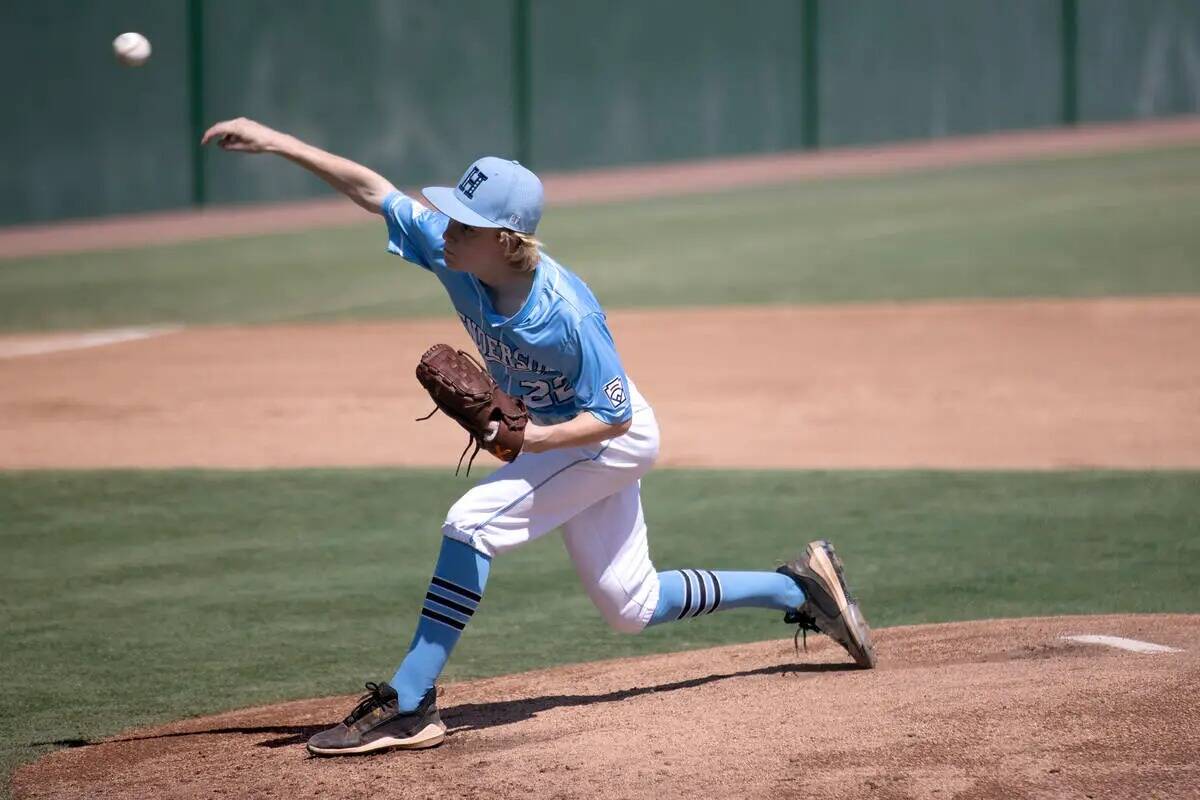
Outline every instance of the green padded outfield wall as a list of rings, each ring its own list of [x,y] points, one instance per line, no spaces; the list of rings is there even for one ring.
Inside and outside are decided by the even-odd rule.
[[[534,0],[531,17],[531,159],[538,168],[558,169],[790,149],[801,147],[801,4],[792,0],[756,0],[749,4],[712,0],[610,0],[604,4]]]
[[[183,2],[40,0],[0,0],[0,223],[26,222],[183,206],[190,202],[188,87],[186,79],[186,28]],[[142,30],[154,43],[153,68],[132,69],[119,66],[112,57],[111,40],[125,30]]]
[[[1102,121],[1157,117],[1200,111],[1200,0],[1079,0],[1079,104],[1081,121]]]
[[[0,0],[0,149],[0,224],[221,203],[300,198],[328,192],[321,182],[276,158],[225,158],[196,148],[198,125],[238,114],[256,117],[368,164],[403,185],[452,181],[470,159],[482,153],[512,154],[539,169],[563,169],[867,143],[1091,121],[1130,119],[1200,112],[1200,0],[756,0],[748,4],[719,0],[455,0],[445,3],[411,0]],[[154,43],[154,56],[141,70],[119,67],[112,58],[108,42],[123,30],[143,30]]]
[[[1054,125],[1060,122],[1061,99],[1060,4],[1043,0],[903,0],[855,0],[851,2],[827,0],[819,4],[819,145],[834,146]]]
[[[367,164],[400,185],[454,181],[468,162],[483,152],[511,152],[514,148],[512,105],[512,11],[508,1],[460,0],[442,4],[407,0],[205,0],[203,38],[206,53],[204,73],[205,116],[213,120],[240,115],[249,116]],[[321,182],[280,159],[230,159],[206,155],[207,198],[214,203],[269,200],[307,196],[327,191]]]

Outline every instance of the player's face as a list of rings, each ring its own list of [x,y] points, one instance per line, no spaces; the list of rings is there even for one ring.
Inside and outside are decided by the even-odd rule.
[[[498,237],[498,228],[481,228],[465,225],[455,220],[450,220],[444,235],[444,254],[447,267],[454,270],[471,272],[496,265],[504,262],[504,252]]]

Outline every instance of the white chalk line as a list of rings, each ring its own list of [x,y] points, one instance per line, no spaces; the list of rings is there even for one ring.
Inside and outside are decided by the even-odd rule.
[[[1146,654],[1171,653],[1184,652],[1180,649],[1144,641],[1115,636],[1088,634],[1083,635],[1067,635],[1059,638],[1085,644],[1091,644],[1107,646],[1134,652]]]
[[[84,332],[38,335],[24,335],[13,337],[6,341],[4,337],[0,337],[0,359],[24,357],[97,347],[125,342],[152,338],[181,330],[183,326],[167,326],[127,327]]]

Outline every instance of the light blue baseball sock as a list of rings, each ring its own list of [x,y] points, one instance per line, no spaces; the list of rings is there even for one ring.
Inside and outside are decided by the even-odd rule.
[[[392,678],[391,684],[398,694],[399,710],[413,711],[441,673],[461,635],[481,600],[490,569],[490,559],[464,543],[445,537],[408,653]]]
[[[725,609],[750,607],[773,609],[785,611],[799,607],[805,602],[804,593],[792,578],[776,572],[743,572],[685,569],[658,573],[660,588],[659,600],[649,625],[685,619]]]

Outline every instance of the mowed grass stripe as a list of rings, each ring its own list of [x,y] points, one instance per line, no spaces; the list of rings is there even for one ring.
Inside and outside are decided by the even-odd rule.
[[[817,181],[712,194],[550,209],[539,232],[552,254],[585,277],[608,308],[751,303],[812,303],[966,297],[1067,297],[1200,292],[1200,228],[1193,223],[1200,210],[1200,146],[1119,154]],[[437,281],[384,252],[385,228],[365,215],[360,227],[0,262],[0,330],[31,330],[173,323],[265,322],[419,316],[449,313]]]
[[[442,471],[348,470],[267,472],[0,472],[0,507],[3,511],[0,599],[6,620],[0,638],[0,757],[5,771],[64,740],[89,739],[135,725],[281,699],[354,692],[364,680],[386,678],[407,647],[436,554],[444,511],[469,484]],[[868,473],[671,471],[651,472],[643,486],[653,554],[657,567],[771,569],[811,539],[824,536],[836,541],[869,618],[875,626],[972,618],[1081,613],[1200,611],[1200,472],[1109,473]],[[739,609],[626,637],[608,631],[586,597],[555,535],[497,560],[487,592],[448,669],[451,680],[579,661],[790,636],[775,613]]]

